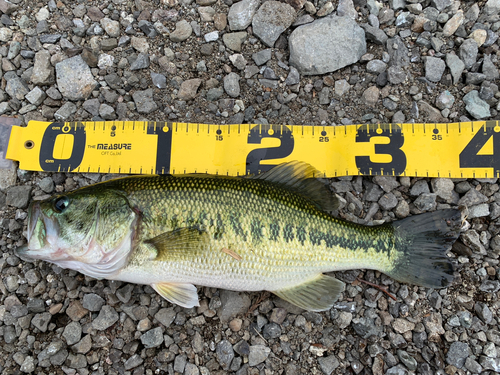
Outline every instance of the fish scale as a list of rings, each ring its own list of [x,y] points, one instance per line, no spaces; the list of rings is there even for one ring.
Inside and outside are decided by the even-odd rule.
[[[52,262],[64,268],[71,268],[90,276],[150,285],[167,300],[185,307],[199,305],[195,284],[239,291],[267,290],[305,310],[320,311],[331,308],[344,289],[345,284],[324,272],[361,268],[379,270],[400,281],[436,288],[447,286],[453,279],[453,266],[445,254],[459,234],[452,229],[461,219],[459,211],[452,209],[431,212],[375,227],[361,225],[337,219],[326,212],[335,209],[335,201],[323,182],[314,178],[318,172],[306,163],[290,162],[278,166],[263,174],[247,178],[221,177],[204,175],[166,176],[135,176],[104,182],[31,204],[28,216],[28,246],[18,250],[18,254]]]

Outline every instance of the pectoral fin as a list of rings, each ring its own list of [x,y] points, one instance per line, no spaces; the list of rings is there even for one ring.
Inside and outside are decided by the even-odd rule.
[[[330,276],[321,274],[298,285],[288,288],[272,292],[279,297],[303,309],[311,311],[322,311],[330,309],[338,299],[340,294],[346,288],[344,283]]]
[[[208,247],[210,238],[207,232],[193,227],[187,227],[168,232],[163,233],[147,241],[147,243],[153,246],[157,251],[157,255],[155,259],[160,261],[165,260],[170,260],[182,258],[192,258],[200,256]]]
[[[151,284],[152,288],[164,298],[170,302],[178,305],[182,307],[189,308],[199,306],[199,302],[196,288],[194,285],[185,283],[159,283],[155,284]]]

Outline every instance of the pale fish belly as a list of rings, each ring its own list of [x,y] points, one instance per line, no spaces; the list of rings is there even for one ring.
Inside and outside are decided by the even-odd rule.
[[[280,240],[259,249],[254,249],[247,247],[236,249],[232,255],[222,251],[230,245],[224,241],[213,244],[203,257],[187,259],[178,259],[174,261],[147,261],[125,267],[114,279],[124,281],[144,284],[167,283],[188,283],[196,285],[219,288],[237,291],[258,291],[263,290],[274,291],[284,289],[301,283],[315,276],[319,273],[359,268],[378,269],[383,268],[388,260],[386,255],[363,249],[350,250],[339,247],[329,248],[324,245],[320,246],[312,246],[302,245],[298,242],[286,243]]]

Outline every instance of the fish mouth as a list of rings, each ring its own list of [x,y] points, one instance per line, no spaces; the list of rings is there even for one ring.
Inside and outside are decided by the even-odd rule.
[[[33,202],[28,209],[28,215],[27,236],[28,244],[16,249],[17,254],[20,256],[36,259],[51,260],[54,255],[54,248],[51,243],[57,235],[58,231],[58,226],[55,220],[51,219],[42,213],[40,202]]]

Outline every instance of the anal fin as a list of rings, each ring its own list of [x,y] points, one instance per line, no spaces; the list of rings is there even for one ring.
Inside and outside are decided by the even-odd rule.
[[[158,283],[156,284],[151,284],[154,290],[164,298],[170,302],[178,305],[182,307],[189,308],[199,306],[198,296],[196,287],[194,285],[186,283]]]
[[[345,284],[331,276],[321,274],[303,283],[284,289],[272,292],[279,297],[303,309],[311,311],[324,311],[330,309],[337,300],[345,288]]]

